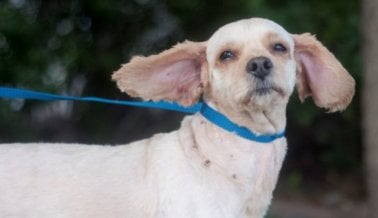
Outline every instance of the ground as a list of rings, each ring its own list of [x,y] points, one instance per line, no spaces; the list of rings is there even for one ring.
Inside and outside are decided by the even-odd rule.
[[[320,202],[315,202],[306,200],[301,197],[286,199],[279,196],[273,200],[270,210],[269,214],[266,218],[358,218],[367,218],[367,208],[365,202],[353,202],[347,199],[343,199],[338,202],[327,202],[327,200]]]

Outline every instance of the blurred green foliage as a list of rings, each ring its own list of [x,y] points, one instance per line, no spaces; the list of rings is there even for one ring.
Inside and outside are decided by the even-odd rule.
[[[37,90],[78,95],[93,95],[115,98],[124,98],[110,79],[111,73],[133,55],[156,53],[186,39],[197,41],[205,40],[221,25],[238,19],[258,16],[272,19],[293,33],[312,32],[334,53],[357,80],[357,93],[352,105],[345,112],[337,114],[328,114],[318,108],[309,100],[302,104],[294,95],[288,109],[288,124],[287,135],[290,146],[285,169],[294,184],[311,181],[315,178],[328,178],[329,173],[341,176],[351,173],[359,173],[361,169],[361,147],[359,99],[358,85],[361,77],[361,62],[359,43],[360,1],[296,0],[237,0],[233,1],[221,0],[130,0],[126,1],[110,0],[78,0],[66,1],[52,0],[48,1],[36,0],[9,0],[0,2],[0,84],[4,86],[24,87]],[[150,135],[157,131],[167,131],[177,127],[182,115],[159,111],[104,105],[76,103],[49,103],[0,100],[0,142],[21,141],[75,141],[91,143],[119,143]],[[298,175],[298,167],[303,175]]]

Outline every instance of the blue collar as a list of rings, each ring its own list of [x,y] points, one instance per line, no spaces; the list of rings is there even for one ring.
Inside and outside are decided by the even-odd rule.
[[[117,100],[94,97],[79,97],[60,95],[38,92],[22,89],[0,87],[0,98],[17,99],[28,99],[48,101],[59,100],[82,101],[102,103],[123,105],[141,107],[154,108],[177,111],[192,114],[199,112],[203,116],[208,120],[214,124],[245,139],[262,143],[269,143],[279,138],[284,137],[284,131],[273,135],[257,135],[245,127],[240,126],[230,120],[225,116],[219,112],[213,109],[204,102],[201,102],[189,107],[184,107],[176,103],[164,102],[166,101],[155,102],[149,101],[145,102]]]
[[[241,137],[249,140],[264,143],[269,143],[279,138],[284,137],[284,130],[283,132],[271,135],[258,135],[246,128],[247,127],[240,126],[230,120],[225,116],[219,112],[213,109],[205,103],[202,103],[202,108],[201,106],[200,112],[203,116],[211,122],[220,127]]]

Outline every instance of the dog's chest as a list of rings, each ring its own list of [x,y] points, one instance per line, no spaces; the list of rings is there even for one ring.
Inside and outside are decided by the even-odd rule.
[[[170,208],[181,208],[191,214],[196,214],[192,217],[249,217],[248,214],[259,214],[264,215],[270,202],[272,195],[286,150],[286,139],[280,139],[270,144],[252,143],[245,140],[224,137],[223,133],[212,132],[212,126],[201,125],[196,120],[192,120],[196,127],[194,134],[188,130],[180,132],[181,139],[185,142],[185,148],[182,154],[187,161],[176,163],[183,168],[177,170],[177,177],[172,182],[172,194],[178,193],[177,199],[172,202],[177,205]],[[210,137],[211,141],[207,141]]]

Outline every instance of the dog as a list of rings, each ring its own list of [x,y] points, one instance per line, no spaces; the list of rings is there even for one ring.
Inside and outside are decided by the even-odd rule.
[[[114,146],[71,144],[47,144],[40,143],[0,145],[0,217],[142,217],[170,217],[175,218],[196,217],[200,218],[263,217],[267,212],[287,148],[287,142],[283,136],[269,143],[256,142],[243,138],[216,125],[198,113],[184,118],[179,129],[169,133],[155,135],[150,138],[124,145]],[[184,106],[190,106],[201,100],[233,122],[250,130],[257,135],[270,135],[284,131],[286,124],[286,105],[296,86],[301,101],[310,95],[317,106],[332,112],[344,110],[353,99],[355,82],[331,52],[310,34],[291,34],[278,24],[264,18],[252,18],[234,22],[221,27],[205,42],[186,41],[157,55],[134,57],[112,75],[120,90],[134,97],[155,101],[163,100],[176,102]]]

